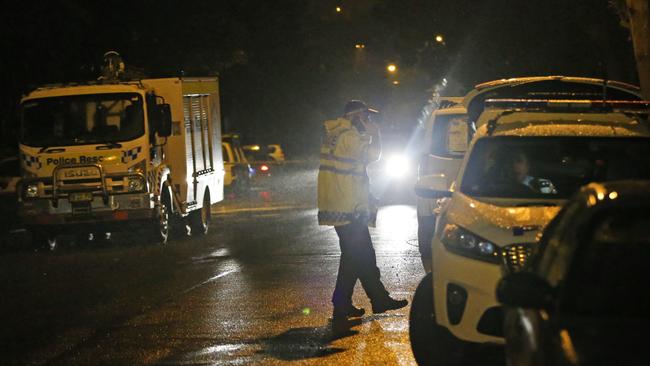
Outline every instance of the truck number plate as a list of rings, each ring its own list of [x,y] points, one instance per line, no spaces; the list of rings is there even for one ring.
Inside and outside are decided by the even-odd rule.
[[[63,170],[59,173],[61,178],[66,179],[77,179],[100,178],[100,172],[97,168],[91,167],[85,168],[72,168]]]
[[[69,201],[72,202],[86,202],[91,201],[93,200],[93,196],[91,192],[80,192],[76,193],[70,193],[69,197]]]

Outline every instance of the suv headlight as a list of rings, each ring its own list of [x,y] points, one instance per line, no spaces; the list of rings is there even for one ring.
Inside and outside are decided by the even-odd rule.
[[[128,191],[131,192],[135,192],[144,191],[145,187],[145,182],[142,176],[130,176],[128,179]]]
[[[38,196],[38,185],[34,184],[30,184],[25,187],[25,193],[26,197],[33,198]]]
[[[454,224],[447,224],[444,228],[441,239],[442,242],[448,250],[456,254],[475,259],[495,263],[499,263],[500,257],[500,249],[495,244],[480,237]]]

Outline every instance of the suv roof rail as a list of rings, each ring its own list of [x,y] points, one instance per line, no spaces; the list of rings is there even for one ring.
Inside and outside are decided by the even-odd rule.
[[[617,111],[633,113],[646,113],[650,112],[650,101],[616,100],[595,100],[585,99],[565,100],[543,99],[487,99],[485,102],[485,108],[494,108],[515,109],[528,110],[551,111],[593,111],[600,112]]]

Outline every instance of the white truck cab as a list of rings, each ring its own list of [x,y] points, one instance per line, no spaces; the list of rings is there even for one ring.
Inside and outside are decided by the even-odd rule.
[[[462,361],[469,344],[502,344],[502,309],[495,296],[495,288],[504,271],[515,271],[522,265],[536,243],[541,230],[558,212],[565,201],[583,185],[594,182],[624,179],[648,179],[647,169],[628,169],[636,163],[642,164],[641,156],[650,152],[650,131],[646,119],[650,102],[621,101],[621,102],[550,100],[487,100],[485,109],[476,123],[478,127],[463,161],[456,181],[450,191],[447,177],[431,177],[429,197],[449,197],[441,208],[432,242],[432,272],[427,274],[416,291],[411,310],[410,333],[414,355],[419,364],[445,364]]]
[[[36,244],[54,247],[57,234],[68,232],[73,233],[138,229],[143,228],[156,241],[166,243],[172,225],[187,218],[194,234],[206,234],[210,218],[210,205],[223,199],[223,162],[220,149],[221,133],[218,82],[217,78],[166,78],[132,81],[103,81],[84,84],[54,85],[37,88],[22,99],[19,144],[22,180],[19,211]]]

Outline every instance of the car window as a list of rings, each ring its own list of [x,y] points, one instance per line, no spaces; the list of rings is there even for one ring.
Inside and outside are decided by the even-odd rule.
[[[589,236],[585,238],[576,254],[565,281],[561,304],[561,308],[564,313],[582,316],[647,317],[650,307],[650,292],[642,285],[650,276],[650,218],[648,214],[649,206],[641,208],[609,210],[594,221]]]
[[[650,179],[650,138],[570,137],[544,136],[527,137],[498,136],[480,138],[472,149],[461,184],[461,191],[469,196],[480,197],[519,198],[569,198],[582,186],[591,182],[601,182],[626,179]]]
[[[245,156],[249,161],[267,161],[271,160],[271,159],[267,150],[263,148],[261,148],[257,150],[249,150],[251,149],[244,150]]]
[[[463,114],[458,115],[454,114],[445,115],[441,114],[435,116],[432,132],[432,139],[430,154],[445,156],[452,155],[462,155],[467,151],[468,143],[468,133],[467,116]]]
[[[232,163],[234,159],[232,155],[231,149],[230,149],[224,144],[222,144],[222,154],[225,161],[225,162]]]
[[[242,163],[246,162],[243,151],[241,148],[242,147],[237,147],[234,149],[235,155],[235,159],[237,163]]]

